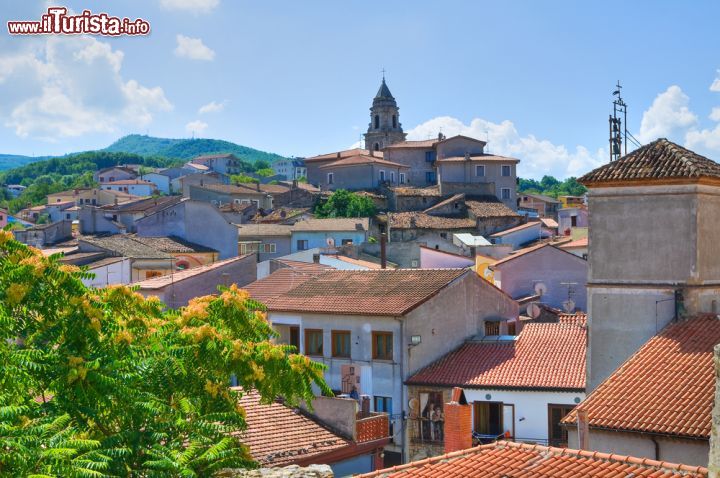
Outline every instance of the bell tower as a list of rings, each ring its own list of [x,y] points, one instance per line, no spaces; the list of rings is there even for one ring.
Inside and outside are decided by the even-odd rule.
[[[390,145],[405,140],[406,136],[402,129],[399,119],[399,110],[396,100],[392,95],[385,81],[384,72],[381,85],[373,101],[372,107],[370,108],[371,118],[367,133],[364,135],[365,139],[365,149],[372,150],[381,150]]]

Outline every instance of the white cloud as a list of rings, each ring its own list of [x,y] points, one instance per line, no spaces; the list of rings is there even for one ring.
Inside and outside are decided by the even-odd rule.
[[[650,107],[643,114],[638,139],[645,144],[663,136],[680,142],[685,132],[697,124],[698,118],[689,108],[689,98],[678,85],[673,85],[657,96]]]
[[[199,120],[195,120],[186,124],[185,128],[187,133],[195,135],[199,135],[203,133],[206,128],[207,130],[208,124]]]
[[[218,6],[220,2],[219,0],[160,0],[161,6],[169,10],[175,10],[186,11],[194,13],[208,13]]]
[[[717,70],[717,76],[714,80],[710,87],[710,91],[719,92],[720,92],[720,70]]]
[[[468,124],[449,116],[434,118],[419,125],[408,132],[408,139],[415,140],[434,138],[440,131],[447,136],[461,134],[489,142],[486,151],[494,154],[510,156],[521,160],[518,168],[520,177],[540,179],[545,174],[561,178],[579,176],[606,162],[607,152],[601,149],[593,153],[583,146],[577,146],[574,151],[570,151],[563,145],[556,145],[547,140],[538,139],[533,135],[521,136],[511,121],[507,120],[499,124],[478,118],[474,119]]]
[[[13,128],[18,136],[50,140],[87,134],[116,132],[123,126],[142,127],[151,122],[155,112],[173,109],[161,87],[148,88],[133,80],[125,80],[122,75],[123,51],[113,50],[111,46],[92,37],[48,37],[42,41],[34,42],[31,47],[5,53],[0,58],[0,121],[7,127]]]
[[[176,35],[177,45],[174,51],[175,55],[182,58],[188,58],[194,60],[212,61],[215,56],[215,52],[204,44],[200,38],[191,38],[180,34]]]
[[[720,122],[720,107],[713,107],[709,117],[712,121]]]
[[[225,101],[219,103],[212,100],[211,102],[200,107],[198,111],[199,114],[203,114],[219,112],[223,111],[226,103]]]

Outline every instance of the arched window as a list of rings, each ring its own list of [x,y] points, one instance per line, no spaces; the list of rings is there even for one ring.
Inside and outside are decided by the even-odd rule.
[[[379,129],[379,124],[380,120],[379,119],[379,115],[375,115],[374,120],[374,127],[375,129]]]
[[[374,150],[377,151],[380,149],[379,143],[376,142],[374,145]]]
[[[393,115],[392,118],[392,126],[393,128],[397,128],[397,119],[396,115]]]

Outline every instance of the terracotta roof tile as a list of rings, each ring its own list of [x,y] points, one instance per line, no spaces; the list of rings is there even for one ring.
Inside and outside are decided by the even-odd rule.
[[[713,361],[713,347],[720,342],[720,321],[716,316],[706,315],[671,324],[644,345],[590,394],[576,409],[587,410],[589,426],[595,427],[708,439],[711,431],[711,414],[714,402],[715,376]],[[562,422],[572,424],[576,422],[576,411],[572,411]]]
[[[156,290],[161,289],[171,284],[180,282],[184,280],[198,276],[214,270],[220,269],[240,261],[251,255],[250,253],[232,258],[214,262],[214,263],[174,272],[163,276],[156,277],[133,283],[132,286],[138,286],[140,290]],[[251,267],[255,267],[254,261]]]
[[[565,243],[559,246],[559,247],[564,249],[581,248],[587,248],[589,244],[589,239],[588,237],[584,237],[579,239]]]
[[[370,151],[366,149],[358,148],[353,149],[330,153],[318,155],[313,157],[306,158],[305,161],[306,163],[310,162],[314,162],[325,161],[335,159],[339,159],[352,156],[361,155],[369,155]],[[383,153],[379,151],[374,151],[373,154],[379,157],[383,157]]]
[[[499,442],[459,451],[357,476],[357,478],[459,478],[472,477],[495,478],[532,478],[536,477],[549,478],[568,478],[572,477],[605,478],[651,477],[656,478],[707,478],[708,470],[703,467],[683,465],[627,456],[580,450],[565,449],[535,445],[499,441]]]
[[[545,247],[552,247],[566,253],[570,254],[569,252],[559,248],[554,245],[547,243],[540,243],[529,247],[517,250],[506,257],[498,261],[493,264],[493,268],[501,265],[539,250]],[[579,260],[583,260],[583,259],[571,254],[574,257]]]
[[[488,161],[499,162],[506,162],[519,163],[520,160],[513,158],[489,154],[480,154],[478,155],[472,155],[468,158],[464,156],[460,156],[446,157],[438,159],[438,162],[442,163],[447,162],[461,162],[465,161],[478,162],[484,162]]]
[[[582,316],[566,314],[558,323],[527,323],[514,341],[483,342],[469,342],[420,371],[408,379],[407,383],[446,386],[459,386],[469,388],[491,388],[569,390],[585,390],[585,366],[587,335]]]
[[[621,183],[667,179],[696,179],[704,177],[720,178],[720,164],[674,143],[663,137],[638,149],[617,160],[604,165],[582,176],[578,181],[586,185],[601,185],[605,183]]]
[[[467,273],[467,269],[409,269],[387,270],[336,270],[321,272],[303,281],[295,287],[267,300],[266,304],[270,310],[343,314],[348,315],[364,315],[403,316],[436,294],[452,282]]]
[[[418,148],[422,148],[426,149],[431,148],[440,141],[437,139],[431,139],[433,140],[406,141],[398,142],[385,147],[385,149],[397,149]]]
[[[324,427],[301,412],[290,408],[280,403],[261,404],[259,394],[254,391],[239,399],[246,413],[247,429],[238,435],[243,444],[249,447],[252,457],[263,466],[279,467],[294,463],[299,458],[306,459],[343,448],[353,446],[352,442]]]
[[[500,201],[493,197],[486,197],[481,199],[469,198],[466,199],[466,204],[471,213],[478,218],[501,217],[520,217],[516,212]]]
[[[369,164],[376,164],[381,166],[385,166],[409,169],[409,167],[405,165],[385,160],[379,157],[367,155],[357,155],[338,160],[328,164],[323,165],[318,168],[322,169]]]
[[[492,237],[501,237],[505,235],[517,232],[526,229],[536,226],[541,226],[541,223],[538,221],[533,221],[524,224],[500,231],[489,236]]]
[[[442,230],[455,229],[474,229],[477,225],[475,219],[467,218],[454,218],[435,216],[421,212],[400,212],[398,213],[390,213],[389,216],[390,227],[396,229],[438,229]]]
[[[313,218],[296,222],[292,227],[292,231],[307,231],[311,232],[320,231],[369,231],[369,218],[327,218],[317,219]]]
[[[397,196],[416,196],[437,197],[441,196],[438,186],[431,186],[423,188],[407,187],[399,187],[391,188],[392,192]]]
[[[284,259],[279,258],[272,260],[281,264],[286,267],[297,270],[302,271],[308,271],[315,272],[336,269],[333,267],[328,265],[311,262],[307,262]]]
[[[282,268],[263,278],[244,286],[243,289],[248,291],[253,299],[265,303],[269,300],[286,292],[294,288],[308,280],[321,271],[301,270],[293,268]]]

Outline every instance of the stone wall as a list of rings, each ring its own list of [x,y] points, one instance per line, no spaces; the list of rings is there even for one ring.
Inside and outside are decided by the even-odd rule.
[[[333,478],[334,475],[329,465],[319,465],[315,464],[307,467],[300,467],[296,464],[281,468],[261,468],[252,470],[244,469],[225,469],[221,470],[214,475],[219,478]]]

